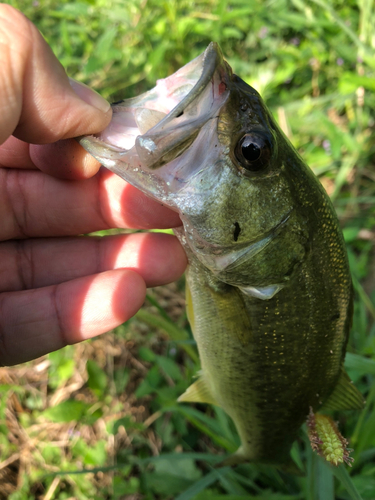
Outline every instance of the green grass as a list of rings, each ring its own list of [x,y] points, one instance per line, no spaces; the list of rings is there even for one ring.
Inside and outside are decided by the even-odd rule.
[[[290,139],[317,175],[332,198],[340,218],[348,248],[356,296],[353,325],[346,362],[348,372],[368,401],[364,412],[339,412],[340,430],[349,438],[355,460],[352,468],[332,468],[313,455],[303,430],[293,449],[294,461],[307,469],[307,476],[295,476],[255,464],[217,470],[214,465],[239,445],[232,421],[219,409],[202,405],[179,405],[175,402],[200,367],[183,307],[183,282],[152,291],[145,309],[125,325],[99,339],[53,353],[33,363],[0,371],[0,499],[19,500],[39,499],[216,500],[262,499],[273,500],[342,500],[375,498],[375,263],[375,171],[374,167],[375,139],[375,67],[374,46],[375,4],[369,0],[334,1],[314,0],[226,0],[142,0],[31,1],[22,0],[9,2],[24,12],[38,26],[71,77],[86,82],[111,100],[132,96],[151,88],[157,78],[165,77],[203,51],[212,39],[219,42],[233,70],[260,92]]]

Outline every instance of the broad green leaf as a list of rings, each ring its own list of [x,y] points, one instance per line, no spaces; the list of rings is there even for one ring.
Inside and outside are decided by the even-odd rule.
[[[105,372],[99,366],[95,361],[89,359],[87,362],[86,367],[88,375],[88,383],[87,381],[89,387],[96,395],[101,396],[107,392],[108,388],[108,378]]]
[[[89,411],[90,405],[81,401],[71,399],[58,404],[58,405],[48,408],[40,414],[53,422],[72,422],[81,420],[84,415]]]

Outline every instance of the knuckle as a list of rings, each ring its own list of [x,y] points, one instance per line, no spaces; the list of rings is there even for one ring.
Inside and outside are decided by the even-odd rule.
[[[33,46],[32,42],[36,29],[28,19],[20,12],[14,8],[8,5],[0,4],[0,61],[2,69],[0,76],[1,107],[7,106],[10,110],[11,116],[15,122],[21,111],[21,106],[22,102],[21,98],[24,81],[24,75],[30,61],[30,53]]]

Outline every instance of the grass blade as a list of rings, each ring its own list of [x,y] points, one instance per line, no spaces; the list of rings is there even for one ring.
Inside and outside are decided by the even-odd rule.
[[[360,494],[354,484],[345,466],[342,464],[337,467],[332,467],[332,471],[335,476],[340,482],[344,487],[350,496],[351,500],[364,500]]]
[[[355,371],[362,375],[375,375],[375,360],[356,354],[351,353],[347,353],[345,360],[345,368],[351,370]]]
[[[334,483],[334,479],[332,471],[330,467],[325,464],[322,460],[318,460],[317,465],[317,498],[320,500],[335,500]]]
[[[175,500],[191,500],[199,493],[218,480],[223,476],[227,475],[231,470],[230,466],[220,469],[220,473],[218,470],[213,470],[201,479],[195,483],[176,498]]]
[[[155,327],[163,331],[168,334],[171,339],[177,341],[181,341],[189,339],[188,332],[183,329],[176,326],[175,324],[161,316],[150,313],[144,309],[140,309],[135,316],[140,320],[151,326]],[[195,349],[191,345],[184,343],[180,344],[194,362],[198,363],[199,361],[198,355]]]

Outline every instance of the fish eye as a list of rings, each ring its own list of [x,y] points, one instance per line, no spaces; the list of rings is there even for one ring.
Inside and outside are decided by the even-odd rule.
[[[237,160],[243,168],[251,172],[258,172],[262,170],[267,166],[271,156],[271,146],[268,140],[263,136],[252,133],[247,133],[239,140],[235,148],[235,155]]]

